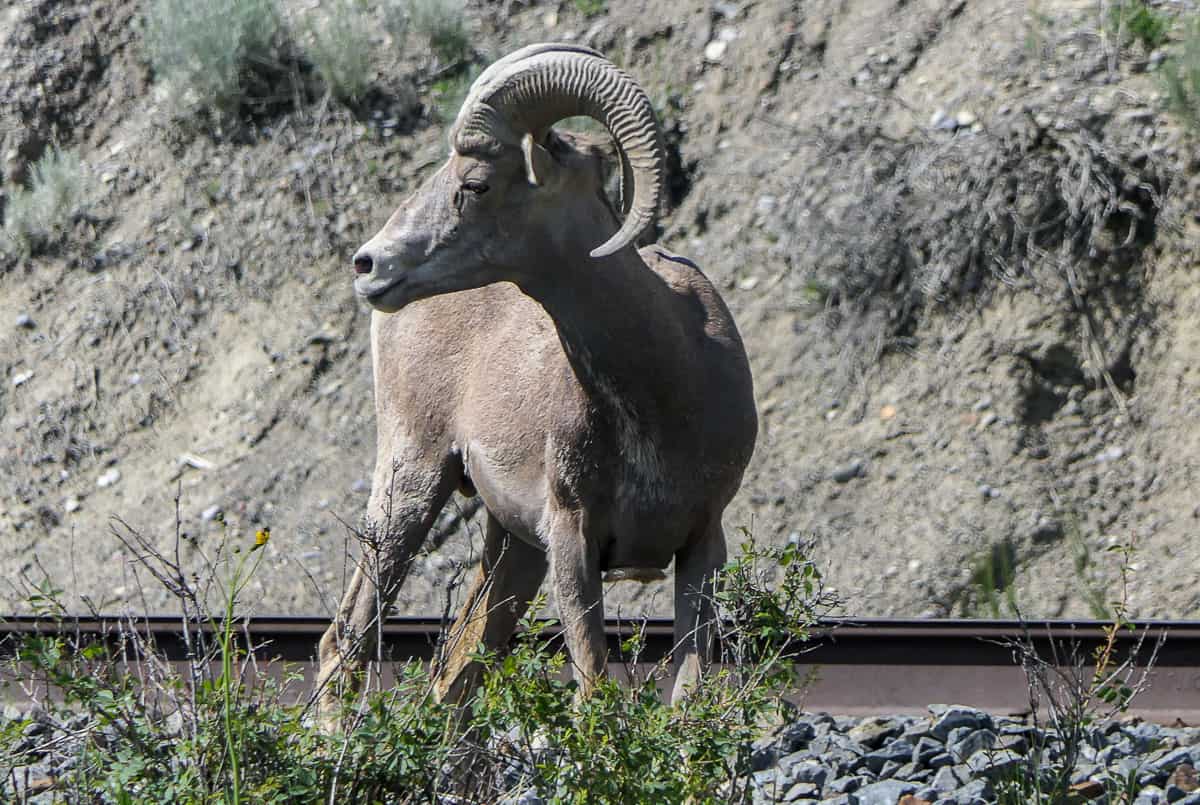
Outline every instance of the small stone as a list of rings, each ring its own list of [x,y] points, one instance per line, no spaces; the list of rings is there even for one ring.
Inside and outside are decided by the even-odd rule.
[[[31,379],[34,375],[34,370],[28,370],[26,371],[15,374],[12,379],[12,385],[15,387],[19,387]]]
[[[893,405],[888,404],[881,407],[879,414],[879,418],[883,421],[887,421],[893,419],[897,413],[897,408]]]
[[[750,763],[752,772],[761,771],[776,765],[779,758],[779,751],[773,738],[765,737],[754,741],[751,745]]]
[[[902,796],[913,793],[917,788],[917,784],[899,780],[884,780],[863,787],[853,794],[861,805],[895,805]]]
[[[816,724],[806,720],[798,720],[784,728],[780,734],[779,741],[782,750],[790,754],[806,747],[817,735]]]
[[[932,769],[941,769],[941,768],[954,765],[955,761],[954,756],[947,752],[943,752],[934,756],[928,760],[926,765]]]
[[[994,412],[989,411],[982,416],[977,427],[980,430],[985,430],[998,420],[998,415]]]
[[[1134,800],[1133,805],[1161,805],[1166,802],[1165,794],[1162,789],[1157,786],[1152,785],[1148,785],[1141,788],[1136,799]]]
[[[1173,772],[1175,768],[1182,764],[1195,765],[1193,754],[1191,747],[1182,747],[1178,748],[1166,749],[1151,754],[1146,760],[1145,765],[1149,770]]]
[[[725,54],[728,46],[728,42],[718,39],[708,43],[704,49],[704,57],[707,61],[714,62],[720,62]]]
[[[832,776],[829,769],[824,766],[821,762],[810,759],[788,762],[788,756],[779,761],[781,786],[790,783],[808,783],[813,784],[819,788],[824,786],[827,779]]]
[[[863,778],[856,776],[844,776],[836,779],[830,782],[827,787],[828,791],[841,794],[849,794],[858,790],[862,786]]]
[[[974,113],[965,109],[960,109],[955,116],[955,122],[960,127],[969,127],[976,123],[978,119]]]
[[[81,505],[80,500],[75,497],[68,497],[64,502],[64,510],[68,513],[72,513],[80,509]]]
[[[1142,786],[1138,794],[1138,799],[1133,800],[1133,805],[1162,805],[1166,800],[1166,794],[1163,793],[1163,789],[1156,786]]]
[[[931,800],[926,799],[917,795],[911,794],[906,794],[900,798],[897,805],[931,805]]]
[[[856,478],[860,477],[864,474],[865,466],[864,462],[856,459],[838,468],[831,472],[830,478],[837,483],[847,483]]]
[[[1183,763],[1175,768],[1168,779],[1168,784],[1175,786],[1184,792],[1190,793],[1200,788],[1200,777],[1198,777],[1197,771],[1191,764]]]
[[[113,467],[98,477],[96,483],[99,488],[106,488],[112,486],[121,480],[121,473],[119,469]]]
[[[994,799],[994,793],[989,780],[978,779],[970,782],[950,793],[950,798],[957,803],[974,803],[978,801],[988,801]]]
[[[360,479],[362,478],[356,480],[352,483],[350,488],[351,492],[358,494],[365,493],[370,491],[370,482],[366,479]]]
[[[1006,734],[998,737],[993,744],[993,748],[1011,750],[1023,755],[1027,753],[1029,745],[1026,737],[1018,734]]]
[[[1069,790],[1075,799],[1090,800],[1098,798],[1105,794],[1105,787],[1102,782],[1095,780],[1087,780],[1087,781],[1076,783],[1071,785]]]
[[[907,741],[896,740],[864,756],[863,760],[868,769],[874,773],[882,776],[882,768],[889,763],[895,763],[897,768],[904,762],[910,762],[914,749],[913,745]]]
[[[927,736],[919,738],[910,757],[910,761],[920,768],[926,766],[931,759],[944,751],[943,743]]]
[[[209,522],[215,519],[222,511],[220,504],[214,504],[202,510],[200,517],[203,522]]]
[[[811,783],[799,782],[788,788],[782,799],[783,802],[792,802],[801,799],[815,799],[820,793],[820,787]]]
[[[969,727],[973,729],[992,729],[994,725],[991,715],[981,710],[960,705],[953,705],[936,704],[928,706],[935,718],[930,731],[931,736],[942,741],[946,740],[951,730],[960,727]]]
[[[866,718],[847,732],[848,737],[870,749],[878,749],[887,741],[900,735],[903,731],[903,726],[895,720],[881,717]]]
[[[965,781],[965,777],[958,772],[954,766],[943,766],[937,770],[930,782],[930,787],[941,793],[948,793],[957,789],[963,785]]]
[[[1011,773],[1023,764],[1023,758],[1016,753],[1009,750],[1000,750],[996,751],[985,749],[977,752],[970,757],[965,764],[975,777],[994,779]]]
[[[982,729],[973,731],[955,741],[948,742],[949,751],[960,759],[964,760],[970,757],[980,750],[992,748],[996,741],[996,734],[990,730]]]
[[[26,313],[19,313],[15,321],[17,327],[23,329],[33,329],[36,327],[36,323],[30,315]]]

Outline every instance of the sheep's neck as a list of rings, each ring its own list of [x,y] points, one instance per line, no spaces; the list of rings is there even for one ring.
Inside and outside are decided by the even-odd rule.
[[[673,395],[663,392],[676,385],[677,366],[670,359],[675,352],[665,341],[660,323],[673,320],[660,306],[670,303],[670,294],[662,280],[633,254],[558,273],[542,282],[535,280],[521,284],[524,291],[540,303],[554,321],[564,352],[585,392],[594,402],[611,405],[616,394],[624,406],[636,411],[643,424],[668,412],[662,410]]]

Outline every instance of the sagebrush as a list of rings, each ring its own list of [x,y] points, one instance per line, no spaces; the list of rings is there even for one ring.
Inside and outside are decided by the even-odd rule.
[[[4,239],[7,247],[20,254],[30,254],[48,247],[52,241],[65,235],[74,217],[85,206],[87,181],[86,170],[77,152],[51,146],[32,167],[28,189],[20,187],[11,190],[4,211]]]
[[[183,110],[199,109],[235,115],[247,92],[247,79],[254,66],[272,61],[277,38],[281,30],[281,18],[274,0],[209,0],[202,2],[187,0],[154,0],[147,9],[145,43],[148,57],[157,77],[164,82],[172,102]]]

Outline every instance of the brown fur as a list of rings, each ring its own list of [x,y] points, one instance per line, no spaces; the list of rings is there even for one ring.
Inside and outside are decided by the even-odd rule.
[[[437,688],[455,700],[467,695],[477,670],[465,657],[479,641],[501,648],[548,568],[577,676],[585,692],[606,664],[601,579],[606,570],[647,577],[676,560],[677,692],[697,678],[707,649],[712,573],[726,557],[721,514],[738,487],[754,445],[757,425],[749,367],[738,332],[716,289],[693,264],[655,245],[592,260],[587,252],[615,232],[619,224],[603,193],[601,151],[585,140],[551,133],[527,164],[519,146],[510,143],[498,156],[452,154],[444,167],[420,188],[356,256],[372,264],[355,285],[377,310],[372,317],[378,449],[369,518],[379,546],[356,576],[321,647],[322,678],[336,682],[338,670],[357,670],[369,654],[371,626],[380,602],[386,611],[438,511],[453,490],[466,485],[481,497],[489,514],[484,563],[467,607],[456,628],[460,638]],[[501,545],[511,539],[547,555],[548,563],[524,561],[517,573],[503,563]],[[487,183],[483,194],[463,188],[467,181]],[[526,174],[538,170],[536,187]]]

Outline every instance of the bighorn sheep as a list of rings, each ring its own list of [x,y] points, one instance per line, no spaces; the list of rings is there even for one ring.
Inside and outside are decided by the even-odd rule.
[[[750,459],[758,428],[750,372],[740,335],[716,289],[693,263],[654,245],[637,250],[631,243],[656,216],[662,190],[663,140],[650,101],[636,82],[595,51],[567,43],[528,46],[496,62],[476,79],[450,132],[450,157],[354,256],[355,291],[372,306],[371,332],[377,419],[377,457],[368,518],[376,532],[320,646],[323,710],[330,716],[337,699],[329,690],[371,655],[378,613],[386,611],[439,511],[455,488],[480,495],[488,513],[482,562],[453,634],[456,643],[435,685],[441,698],[461,702],[481,674],[471,655],[479,644],[502,648],[548,572],[581,693],[586,694],[607,663],[601,578],[655,579],[675,559],[676,696],[698,679],[710,642],[712,576],[727,554],[721,519]],[[604,193],[603,160],[612,152],[586,138],[553,131],[554,123],[579,114],[599,120],[613,136],[628,199],[623,223]]]

